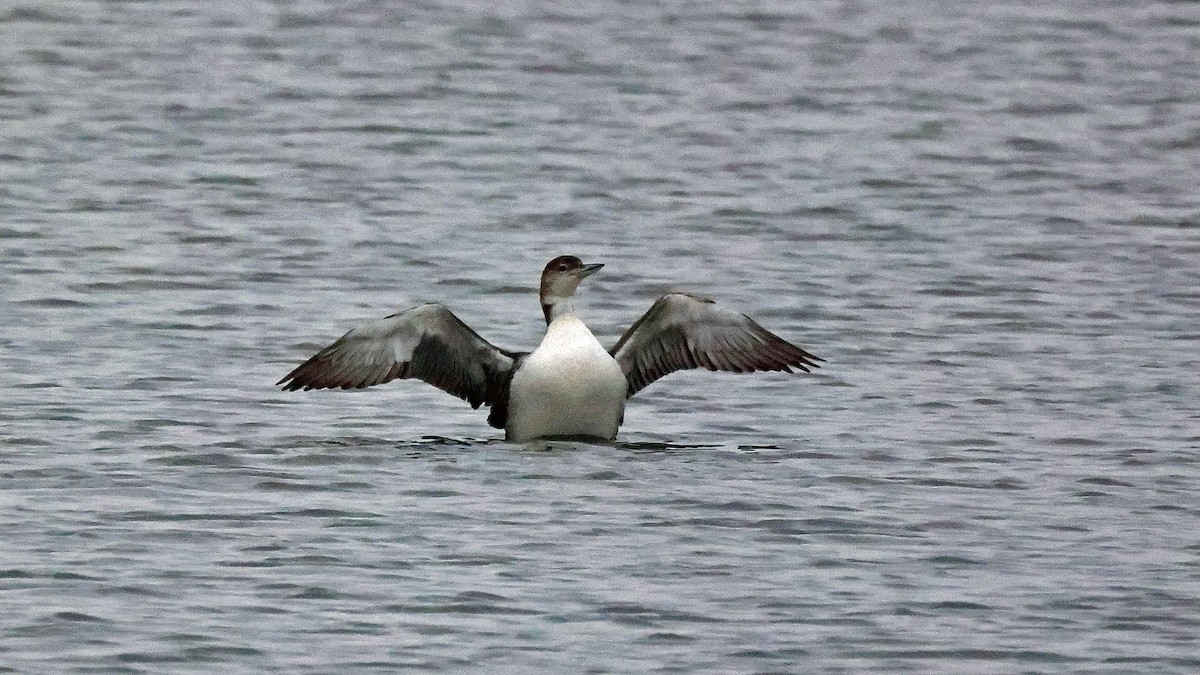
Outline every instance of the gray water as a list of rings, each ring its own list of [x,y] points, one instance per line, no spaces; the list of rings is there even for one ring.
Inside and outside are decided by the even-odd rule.
[[[1200,353],[1200,13],[1193,2],[758,2],[741,9],[727,3],[9,2],[0,5],[0,667],[11,672],[402,672],[1193,672],[1200,667]],[[529,350],[543,329],[534,293],[541,265],[561,252],[608,264],[582,288],[578,309],[606,345],[666,290],[706,293],[829,361],[816,375],[676,373],[633,398],[617,443],[510,445],[470,407],[420,382],[399,382],[362,392],[281,393],[271,385],[294,365],[356,324],[432,299],[444,302],[495,344]]]

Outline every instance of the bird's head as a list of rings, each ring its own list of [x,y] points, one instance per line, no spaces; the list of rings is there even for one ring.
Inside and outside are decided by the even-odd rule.
[[[540,295],[541,302],[548,324],[560,310],[569,311],[569,302],[581,280],[601,269],[604,264],[585,264],[578,257],[567,255],[554,258],[546,265],[541,276]]]

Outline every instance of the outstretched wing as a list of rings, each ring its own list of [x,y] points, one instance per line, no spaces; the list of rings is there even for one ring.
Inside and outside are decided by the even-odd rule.
[[[769,332],[746,315],[717,307],[712,301],[674,292],[662,297],[637,321],[630,327],[610,351],[625,373],[629,397],[663,376],[679,370],[703,367],[715,371],[749,372],[766,370],[792,372],[793,367],[808,372],[823,360]]]
[[[293,370],[278,382],[287,391],[336,388],[347,389],[365,388],[400,378],[417,378],[469,402],[473,408],[501,401],[509,375],[519,354],[495,347],[477,334],[444,306],[431,302],[355,328]]]

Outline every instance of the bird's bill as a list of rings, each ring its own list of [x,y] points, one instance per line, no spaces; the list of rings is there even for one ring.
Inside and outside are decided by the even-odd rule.
[[[598,264],[586,264],[573,273],[576,277],[581,279],[591,275],[603,267],[605,265],[597,263]]]

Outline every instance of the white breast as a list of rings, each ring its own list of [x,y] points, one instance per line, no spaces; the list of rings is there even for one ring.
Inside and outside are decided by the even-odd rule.
[[[518,442],[549,436],[583,436],[606,439],[615,439],[622,415],[627,393],[627,382],[621,368],[577,317],[569,315],[554,319],[539,347],[529,355],[514,375],[511,383],[506,438]]]

